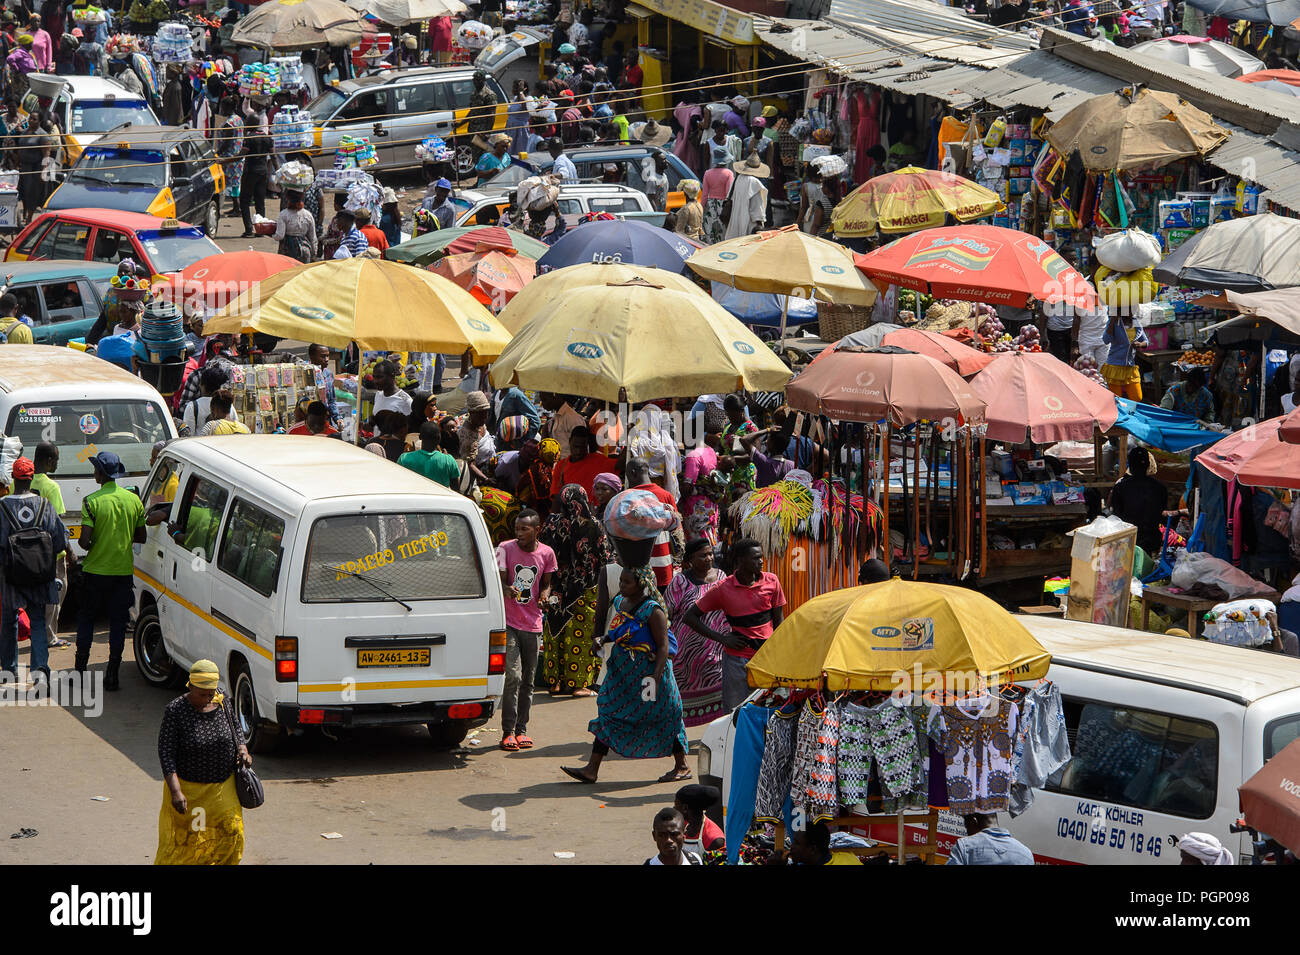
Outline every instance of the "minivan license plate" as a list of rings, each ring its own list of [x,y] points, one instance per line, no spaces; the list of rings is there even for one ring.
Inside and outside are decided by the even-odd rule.
[[[430,665],[430,648],[412,648],[408,649],[358,649],[358,667],[414,667]]]

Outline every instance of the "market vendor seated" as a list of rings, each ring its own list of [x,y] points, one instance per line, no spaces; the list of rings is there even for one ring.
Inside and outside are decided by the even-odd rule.
[[[1214,399],[1206,384],[1206,375],[1202,368],[1194,368],[1187,372],[1185,380],[1172,384],[1167,390],[1160,403],[1161,407],[1204,421],[1212,421],[1214,416]]]
[[[491,151],[483,153],[479,158],[475,166],[479,185],[486,183],[511,165],[511,156],[507,153],[512,138],[504,133],[497,133],[490,138]]]

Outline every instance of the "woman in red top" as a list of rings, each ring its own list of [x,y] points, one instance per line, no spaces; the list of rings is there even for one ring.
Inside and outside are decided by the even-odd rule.
[[[681,813],[685,821],[685,842],[682,849],[694,852],[703,859],[708,853],[725,851],[725,835],[722,829],[706,815],[707,810],[719,802],[722,795],[716,787],[698,784],[690,784],[679,789],[675,795],[674,808]]]
[[[595,502],[593,487],[595,477],[602,473],[618,474],[613,461],[605,455],[591,450],[592,435],[588,428],[579,426],[573,429],[569,437],[570,457],[558,460],[552,469],[551,493],[553,506],[559,507],[560,503],[560,493],[566,484],[577,484],[582,487],[591,503]]]
[[[450,16],[442,16],[434,19],[430,22],[429,33],[430,50],[433,52],[436,64],[441,65],[449,62],[452,45],[452,22]]]

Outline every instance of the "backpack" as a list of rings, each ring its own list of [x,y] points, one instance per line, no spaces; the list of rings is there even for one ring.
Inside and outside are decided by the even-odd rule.
[[[56,578],[56,553],[53,538],[42,526],[48,502],[42,497],[38,497],[39,504],[31,527],[19,527],[10,501],[6,500],[0,506],[0,512],[11,525],[3,555],[4,573],[11,586],[23,587],[50,583]]]

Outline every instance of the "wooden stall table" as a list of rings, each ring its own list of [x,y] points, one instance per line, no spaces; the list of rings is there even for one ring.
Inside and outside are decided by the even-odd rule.
[[[1142,629],[1147,630],[1150,604],[1155,603],[1187,611],[1187,625],[1185,629],[1192,638],[1197,638],[1204,612],[1225,601],[1194,596],[1165,587],[1153,585],[1145,585],[1141,599],[1142,607]],[[1257,594],[1252,597],[1276,602],[1280,597],[1274,590],[1266,594]]]

